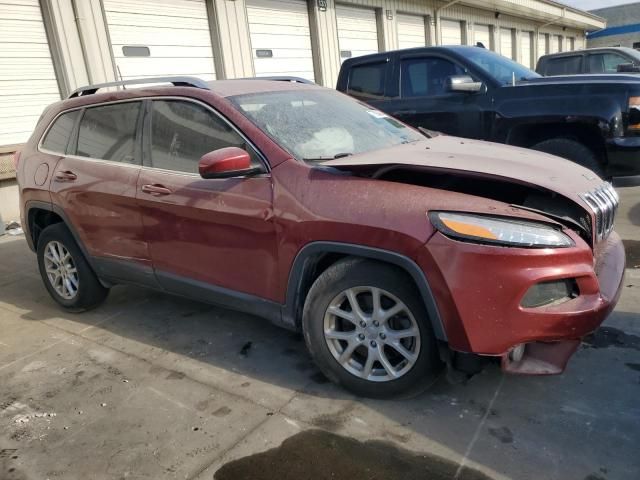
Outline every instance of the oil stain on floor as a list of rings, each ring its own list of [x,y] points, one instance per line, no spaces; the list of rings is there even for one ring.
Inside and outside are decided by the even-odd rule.
[[[363,480],[449,480],[455,477],[459,464],[431,454],[419,454],[400,448],[388,442],[378,441],[361,442],[351,438],[320,430],[308,430],[288,438],[279,447],[227,463],[214,474],[215,480]],[[474,469],[464,468],[457,478],[461,480],[492,480],[487,475]]]

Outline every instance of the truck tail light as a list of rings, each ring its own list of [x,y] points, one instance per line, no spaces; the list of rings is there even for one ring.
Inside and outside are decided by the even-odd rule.
[[[628,102],[629,114],[628,130],[633,131],[640,131],[640,97],[630,97]]]

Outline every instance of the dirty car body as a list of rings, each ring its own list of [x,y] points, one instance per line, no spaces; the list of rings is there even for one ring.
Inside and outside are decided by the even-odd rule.
[[[543,153],[479,141],[441,136],[429,137],[348,96],[316,86],[264,80],[213,81],[206,89],[186,86],[155,87],[84,95],[49,106],[17,162],[23,222],[31,247],[38,252],[52,245],[76,242],[80,251],[67,248],[72,256],[83,257],[104,290],[117,283],[133,283],[259,315],[291,329],[302,329],[312,355],[327,377],[363,395],[388,396],[407,389],[421,370],[432,372],[440,360],[455,367],[461,357],[499,357],[505,370],[516,373],[559,374],[583,336],[596,329],[616,305],[624,270],[624,253],[620,239],[612,229],[618,197],[613,188],[587,169]],[[84,122],[96,106],[135,105],[126,160],[87,157]],[[194,129],[188,135],[202,135],[201,153],[211,162],[232,147],[234,162],[249,150],[252,168],[222,176],[199,175],[186,162],[184,124]],[[44,146],[59,117],[73,111],[67,137],[56,152]],[[224,135],[207,133],[208,114],[226,126]],[[199,113],[172,127],[171,120],[196,105]],[[53,227],[63,224],[73,237],[56,236]],[[45,250],[41,269],[47,286],[47,259]],[[66,279],[75,269],[64,266]],[[98,116],[96,126],[109,120]]]

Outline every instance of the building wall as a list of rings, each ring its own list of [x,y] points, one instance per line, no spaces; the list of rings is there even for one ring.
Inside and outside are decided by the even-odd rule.
[[[640,41],[640,32],[634,32],[636,33],[631,33],[619,35],[610,35],[588,40],[587,43],[588,48],[606,47],[615,46],[634,48],[634,43],[636,46]]]
[[[593,10],[592,13],[607,19],[607,29],[613,27],[632,25],[640,25],[640,2]],[[607,35],[600,36],[596,38],[589,38],[586,45],[590,48],[616,46],[628,47],[632,48],[640,42],[640,33],[637,28],[635,32],[621,34]]]
[[[335,86],[340,66],[336,5],[348,5],[374,9],[377,21],[379,51],[398,49],[398,14],[422,15],[425,21],[426,45],[441,45],[440,19],[461,20],[463,27],[462,43],[473,44],[476,25],[490,26],[491,40],[488,47],[500,52],[500,29],[511,29],[514,59],[527,63],[521,56],[521,38],[525,35],[532,36],[531,49],[532,61],[545,52],[538,52],[538,35],[560,35],[563,40],[568,37],[575,37],[575,49],[584,46],[584,31],[524,18],[514,14],[521,10],[529,15],[538,10],[547,15],[559,15],[563,10],[556,5],[536,0],[512,0],[511,14],[496,15],[494,7],[486,9],[456,4],[443,9],[447,2],[435,0],[326,0],[326,8],[320,9],[320,0],[308,0],[309,26],[316,83],[331,87]],[[80,86],[112,81],[118,77],[104,7],[104,0],[37,0],[40,5],[44,27],[61,96],[65,96]],[[255,74],[246,0],[205,0],[211,39],[216,78],[250,77]],[[171,0],[158,0],[159,4],[171,6]],[[6,2],[20,4],[12,0],[0,0],[0,5]],[[169,27],[166,35],[172,35]],[[501,52],[509,56],[511,52]]]

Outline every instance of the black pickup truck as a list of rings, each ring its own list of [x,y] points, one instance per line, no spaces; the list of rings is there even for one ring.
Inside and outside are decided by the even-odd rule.
[[[637,183],[640,179],[640,78],[632,75],[591,75],[544,77],[513,61],[481,47],[452,46],[448,47],[428,47],[387,52],[348,59],[343,63],[338,80],[337,89],[363,101],[411,125],[462,137],[481,139],[535,149],[570,159],[589,168],[604,178],[627,177],[623,183]]]

